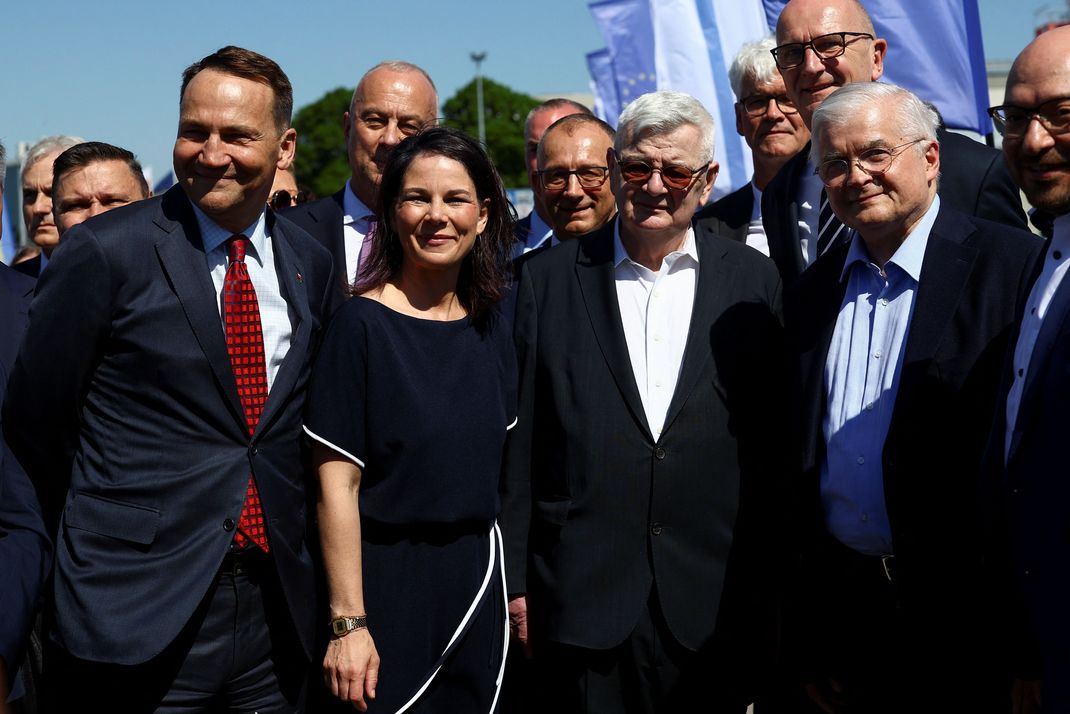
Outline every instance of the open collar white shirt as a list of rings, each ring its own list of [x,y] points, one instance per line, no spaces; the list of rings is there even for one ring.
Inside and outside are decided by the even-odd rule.
[[[695,298],[699,267],[694,231],[689,227],[682,247],[664,257],[659,271],[655,272],[632,260],[620,239],[620,220],[614,223],[614,250],[615,284],[622,324],[634,377],[642,402],[650,431],[655,440],[660,439],[669,407],[678,381],[688,337]]]
[[[362,247],[371,227],[371,222],[375,217],[374,212],[363,203],[353,192],[350,179],[346,182],[343,194],[343,232],[347,282],[351,284],[355,281]]]
[[[269,391],[280,366],[285,358],[291,343],[294,314],[282,296],[270,236],[267,229],[266,212],[261,212],[256,221],[241,232],[251,242],[245,260],[249,276],[255,291],[260,312],[264,345],[267,382]],[[217,303],[223,328],[223,293],[228,261],[226,242],[234,234],[215,223],[195,205],[191,203],[197,220],[208,266],[216,293]]]

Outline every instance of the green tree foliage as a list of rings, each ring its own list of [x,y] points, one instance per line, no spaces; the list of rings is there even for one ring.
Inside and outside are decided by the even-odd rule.
[[[532,96],[515,91],[484,76],[483,84],[486,142],[489,155],[495,163],[506,187],[513,188],[527,187],[528,183],[525,159],[523,125],[528,112],[540,102]],[[444,103],[443,110],[446,125],[461,129],[473,136],[478,136],[478,121],[476,97],[476,83],[474,79]]]
[[[293,124],[298,136],[295,169],[299,184],[310,187],[319,197],[326,197],[341,188],[351,174],[346,154],[343,127],[343,115],[348,109],[353,89],[340,87],[326,93],[323,97],[300,109],[294,117]]]

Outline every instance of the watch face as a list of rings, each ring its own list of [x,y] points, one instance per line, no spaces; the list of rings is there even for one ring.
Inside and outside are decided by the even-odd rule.
[[[339,636],[345,634],[348,630],[348,620],[343,618],[332,621],[332,626],[334,634]]]

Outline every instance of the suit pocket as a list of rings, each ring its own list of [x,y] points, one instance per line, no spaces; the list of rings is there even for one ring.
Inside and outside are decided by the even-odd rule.
[[[67,507],[65,517],[66,525],[70,528],[82,530],[143,545],[150,545],[155,538],[160,520],[160,514],[158,510],[134,504],[124,503],[78,492]]]

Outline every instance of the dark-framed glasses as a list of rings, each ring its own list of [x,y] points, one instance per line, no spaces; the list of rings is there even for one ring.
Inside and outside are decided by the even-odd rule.
[[[604,184],[608,176],[608,166],[595,166],[591,167],[583,167],[574,170],[564,169],[551,169],[541,170],[537,172],[541,180],[543,188],[548,191],[564,191],[568,186],[571,176],[576,176],[580,186],[586,189],[598,188]]]
[[[798,113],[798,109],[791,100],[785,95],[754,94],[744,98],[740,102],[747,114],[751,117],[759,117],[764,115],[767,111],[770,102],[774,100],[778,108],[785,115]]]
[[[1050,135],[1057,135],[1070,132],[1070,97],[1060,97],[1051,99],[1033,107],[1024,107],[1008,104],[993,107],[988,110],[997,130],[1006,138],[1019,138],[1027,132],[1030,123],[1035,117]]]
[[[617,160],[622,179],[626,182],[635,185],[645,185],[655,172],[660,173],[664,185],[670,188],[680,190],[688,188],[692,183],[696,176],[708,168],[709,164],[693,169],[685,165],[669,164],[657,168],[644,161],[636,159],[624,159],[617,155]]]
[[[885,173],[897,157],[908,147],[927,139],[919,138],[891,148],[872,148],[864,151],[852,160],[842,159],[832,159],[822,162],[813,172],[818,175],[824,185],[828,187],[835,187],[843,184],[850,173],[852,165],[858,166],[861,170],[871,177]]]
[[[308,200],[308,191],[299,191],[293,194],[287,190],[283,189],[274,192],[269,199],[269,205],[275,210],[279,210],[302,204]]]
[[[783,44],[770,50],[778,67],[782,69],[789,69],[802,65],[805,61],[805,53],[808,47],[821,59],[825,60],[834,58],[844,54],[848,44],[858,38],[874,39],[871,34],[858,32],[835,32],[814,38],[807,42]]]

